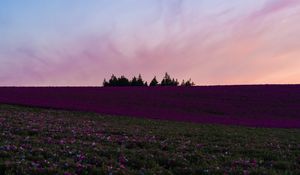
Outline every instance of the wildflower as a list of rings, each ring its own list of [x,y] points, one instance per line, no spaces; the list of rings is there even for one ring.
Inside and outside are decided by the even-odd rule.
[[[107,167],[108,173],[110,175],[114,174],[113,173],[113,167],[111,165]]]
[[[65,172],[64,175],[73,175],[71,173],[67,172]]]
[[[245,170],[243,172],[244,175],[249,175],[249,171]]]
[[[127,161],[128,163],[128,161],[125,156],[121,154],[119,157],[119,161],[121,164],[125,164]]]
[[[250,162],[253,167],[256,167],[257,166],[257,162],[254,158],[253,160],[250,161],[252,162]]]
[[[120,164],[120,168],[125,169],[125,165],[124,164]]]
[[[31,166],[34,168],[38,168],[40,165],[40,164],[33,162],[31,162]]]
[[[111,136],[108,136],[107,139],[107,141],[111,141]]]
[[[201,144],[197,144],[196,146],[197,148],[201,148],[205,145]]]

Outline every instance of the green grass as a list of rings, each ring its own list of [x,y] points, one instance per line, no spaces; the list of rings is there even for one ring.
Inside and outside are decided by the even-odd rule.
[[[300,129],[256,128],[231,126],[199,124],[131,118],[116,116],[105,116],[93,113],[75,112],[14,106],[0,105],[0,174],[135,174],[247,174],[300,174]]]

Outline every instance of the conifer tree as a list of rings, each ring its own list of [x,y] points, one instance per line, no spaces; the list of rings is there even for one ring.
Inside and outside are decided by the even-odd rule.
[[[130,82],[129,81],[125,76],[120,76],[122,77],[118,78],[117,86],[130,86]]]
[[[156,76],[155,76],[150,83],[150,86],[157,86],[158,84],[158,80],[157,82]]]
[[[103,84],[104,88],[105,87],[109,86],[109,83],[105,80],[107,79],[104,79]]]
[[[109,86],[117,86],[118,83],[118,79],[117,78],[113,73],[109,81]]]
[[[170,86],[172,82],[172,80],[169,74],[166,72],[164,77],[162,81],[161,82],[161,86]]]
[[[144,86],[144,82],[140,73],[137,80],[137,86]]]
[[[175,81],[174,77],[173,80],[167,72],[166,72],[164,77],[162,81],[161,82],[161,86],[178,86],[179,83],[177,79]]]
[[[134,76],[131,81],[131,83],[130,81],[131,86],[137,86],[137,78]]]

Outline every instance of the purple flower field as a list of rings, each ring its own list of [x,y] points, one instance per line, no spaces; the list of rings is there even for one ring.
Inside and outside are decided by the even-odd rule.
[[[55,108],[73,110],[95,112],[102,114],[107,114],[131,116],[145,118],[169,120],[194,122],[199,123],[212,123],[261,127],[269,127],[300,128],[300,85],[262,85],[252,86],[248,86],[218,86],[196,87],[114,87],[107,88],[97,87],[28,87],[24,88],[16,87],[4,87],[0,88],[0,103],[26,105],[31,106]]]
[[[300,129],[264,128],[201,124],[196,124],[185,122],[164,121],[126,117],[102,115],[93,113],[23,107],[7,105],[0,105],[0,174],[37,175],[43,174],[72,175],[97,175],[101,174],[112,175],[200,175],[267,175],[300,174]]]

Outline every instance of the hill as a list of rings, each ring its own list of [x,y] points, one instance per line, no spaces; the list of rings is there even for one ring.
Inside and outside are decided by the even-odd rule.
[[[4,87],[0,88],[0,103],[13,104],[73,110],[95,112],[102,114],[106,114],[121,115],[156,119],[182,121],[201,123],[212,123],[264,127],[300,127],[300,85],[262,85],[252,86],[217,86],[195,87]]]

